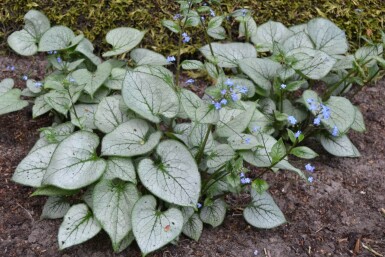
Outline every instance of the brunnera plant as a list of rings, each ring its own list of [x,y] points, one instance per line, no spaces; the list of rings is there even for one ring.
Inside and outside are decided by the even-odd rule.
[[[216,227],[224,221],[227,206],[224,197],[229,194],[250,193],[250,203],[243,207],[245,220],[256,228],[272,228],[287,222],[284,215],[268,192],[269,184],[260,177],[270,170],[276,173],[282,170],[291,171],[311,183],[313,178],[289,163],[289,155],[311,160],[318,154],[304,144],[307,138],[317,139],[328,152],[337,156],[356,157],[360,153],[345,134],[350,130],[366,131],[360,110],[342,96],[355,84],[364,85],[382,75],[384,38],[382,44],[369,43],[353,54],[347,54],[348,44],[343,31],[326,19],[318,18],[301,25],[288,28],[282,24],[270,21],[257,27],[250,10],[241,9],[229,14],[217,15],[213,9],[218,1],[210,1],[212,8],[196,1],[180,1],[180,13],[162,23],[179,37],[179,51],[176,57],[163,55],[147,49],[136,48],[146,33],[135,29],[123,27],[110,30],[105,37],[113,49],[103,54],[104,60],[95,55],[90,41],[65,26],[51,26],[45,15],[33,9],[25,15],[25,27],[8,38],[8,45],[19,54],[27,56],[46,51],[51,72],[41,81],[27,79],[25,90],[12,89],[13,81],[5,78],[0,85],[0,114],[18,110],[26,106],[27,102],[20,99],[20,94],[34,99],[33,118],[50,112],[56,117],[52,127],[42,128],[39,140],[18,166],[13,176],[15,182],[36,188],[32,196],[49,196],[43,208],[42,217],[50,219],[63,218],[58,237],[60,250],[78,244],[93,237],[103,229],[110,237],[114,251],[121,252],[135,240],[144,256],[177,239],[182,233],[198,242],[204,223]],[[190,41],[189,30],[202,25],[206,30],[207,45],[199,49],[206,60],[181,60],[181,49]],[[196,76],[208,76],[211,82],[202,99],[192,91],[179,86],[181,68]],[[231,38],[231,26],[234,21],[239,23],[239,42],[219,42]],[[165,67],[176,61],[176,75]],[[321,80],[327,87],[323,92],[316,88]],[[304,169],[313,173],[314,167],[309,163]],[[259,172],[249,172],[253,165]],[[188,79],[187,84],[195,83],[194,79]]]

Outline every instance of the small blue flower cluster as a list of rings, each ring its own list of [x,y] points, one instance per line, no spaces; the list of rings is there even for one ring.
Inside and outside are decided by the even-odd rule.
[[[300,134],[301,136],[302,131],[300,130],[298,131],[294,134],[295,138],[299,138]]]
[[[39,81],[36,81],[34,85],[37,89],[38,88],[42,87],[43,83]]]
[[[213,18],[214,17],[216,16],[215,12],[211,9],[210,10],[210,14]]]
[[[56,49],[55,51],[50,51],[46,52],[50,55],[55,54],[57,54],[57,53]]]
[[[193,79],[188,79],[186,82],[186,84],[191,84],[195,82],[195,80]]]
[[[288,116],[288,121],[291,125],[295,125],[297,122],[296,118],[293,116]]]
[[[306,164],[305,167],[306,171],[313,173],[315,169],[315,167],[310,164],[310,163]],[[309,176],[308,178],[308,182],[312,183],[314,180],[313,176]]]
[[[173,17],[174,20],[178,20],[182,18],[181,14],[175,14]]]
[[[241,184],[249,184],[251,183],[251,179],[246,177],[245,178],[245,174],[241,172],[240,175],[240,180]]]
[[[202,204],[198,202],[197,205],[197,207],[198,209],[202,207]]]
[[[171,63],[175,61],[176,60],[174,56],[167,56],[167,58],[166,58],[168,63]]]
[[[245,94],[248,92],[248,88],[245,86],[240,86],[238,85],[234,87],[234,81],[228,78],[224,83],[226,85],[230,88],[228,89],[224,89],[220,92],[223,97],[220,101],[216,102],[217,101],[213,101],[212,103],[217,110],[221,109],[222,105],[226,105],[228,102],[229,101],[225,98],[228,97],[230,97],[233,102],[240,100],[239,93],[241,94]]]
[[[309,105],[310,105],[309,109],[318,113],[318,114],[313,121],[313,124],[317,126],[321,125],[320,124],[322,119],[324,120],[328,120],[331,116],[330,109],[329,107],[323,104],[318,103],[318,102],[311,98],[310,98],[306,100]],[[337,136],[339,135],[339,131],[337,126],[334,126],[334,127],[331,133],[333,136]]]
[[[184,43],[188,43],[191,39],[190,35],[189,37],[188,35],[185,31],[183,34],[182,32],[183,42]]]
[[[8,65],[6,68],[7,71],[15,71],[15,66],[11,65]]]

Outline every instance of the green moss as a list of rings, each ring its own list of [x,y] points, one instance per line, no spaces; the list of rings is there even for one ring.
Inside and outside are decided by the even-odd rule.
[[[178,8],[176,1],[158,0],[112,0],[108,1],[102,0],[87,0],[83,1],[73,0],[64,1],[60,0],[2,0],[0,6],[0,43],[0,49],[6,49],[5,40],[10,33],[21,28],[24,14],[31,9],[36,9],[44,12],[53,24],[65,25],[77,32],[81,31],[98,46],[97,51],[103,51],[109,48],[104,39],[106,32],[113,28],[127,26],[148,31],[141,46],[166,54],[176,54],[176,36],[161,26],[161,19],[169,19],[177,12]],[[249,0],[239,1],[223,0],[220,7],[213,7],[218,14],[222,11],[229,12],[235,9],[244,7],[253,10],[253,15],[258,24],[271,20],[279,21],[287,25],[299,24],[317,16],[322,16],[330,19],[345,31],[350,41],[357,45],[360,32],[368,38],[380,37],[379,31],[384,30],[385,16],[385,6],[382,0],[368,0],[364,1],[352,0],[307,0],[293,1],[281,0],[261,1]],[[192,36],[192,42],[182,52],[191,53],[204,43],[203,32],[192,28],[189,32]],[[363,12],[355,12],[356,8]]]

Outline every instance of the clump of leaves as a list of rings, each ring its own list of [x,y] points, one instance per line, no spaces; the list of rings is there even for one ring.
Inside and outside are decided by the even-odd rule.
[[[268,192],[268,183],[260,178],[267,171],[289,170],[312,183],[313,179],[289,163],[288,155],[311,159],[318,155],[303,143],[307,137],[317,138],[327,151],[338,156],[359,156],[358,151],[346,136],[349,129],[365,131],[361,112],[345,98],[337,95],[345,93],[357,81],[367,82],[381,74],[379,66],[384,64],[382,47],[384,43],[359,49],[354,55],[347,54],[348,46],[344,33],[329,20],[315,19],[306,24],[288,28],[278,22],[270,22],[257,26],[248,10],[240,9],[229,15],[239,23],[239,34],[246,42],[210,42],[209,38],[220,40],[226,39],[225,16],[215,16],[210,8],[197,1],[180,1],[181,11],[174,20],[164,21],[164,25],[179,36],[179,47],[189,43],[188,29],[202,25],[205,29],[208,44],[199,49],[207,60],[181,60],[180,56],[167,58],[148,49],[137,48],[145,33],[136,29],[121,27],[107,32],[106,40],[113,48],[102,55],[109,60],[103,60],[94,54],[91,42],[64,26],[51,26],[44,14],[33,10],[25,15],[25,29],[13,33],[7,40],[11,48],[21,55],[32,55],[38,52],[47,52],[52,71],[42,82],[28,80],[23,95],[35,98],[33,113],[34,118],[51,111],[56,117],[53,127],[43,128],[39,140],[18,166],[13,176],[15,182],[36,188],[33,194],[49,196],[43,210],[42,218],[64,218],[58,236],[60,250],[81,243],[93,237],[103,229],[110,236],[114,250],[119,253],[135,240],[144,256],[177,239],[181,233],[198,241],[205,223],[215,227],[222,223],[226,214],[225,195],[250,191],[251,201],[244,209],[244,216],[247,222],[258,228],[270,228],[286,223],[285,217]],[[179,87],[180,67],[211,77],[212,84],[201,99],[192,91]],[[329,87],[321,96],[313,89],[314,81],[324,80]],[[165,67],[175,60],[177,61],[176,81],[173,73]],[[11,90],[12,84],[7,79],[1,83],[1,91]],[[243,162],[258,168],[259,174],[251,173]],[[2,113],[16,110],[22,106],[7,108]],[[315,168],[308,163],[306,170],[312,172]]]

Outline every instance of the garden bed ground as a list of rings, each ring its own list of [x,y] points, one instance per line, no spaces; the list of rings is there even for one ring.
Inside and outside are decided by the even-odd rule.
[[[251,227],[242,219],[242,210],[233,208],[235,202],[242,202],[244,195],[237,198],[228,198],[229,208],[224,224],[216,229],[206,226],[199,242],[195,242],[182,236],[177,246],[168,246],[151,255],[152,257],[169,256],[257,256],[276,257],[307,256],[377,256],[385,256],[385,110],[385,78],[373,87],[367,87],[350,100],[359,106],[364,116],[368,131],[363,134],[352,132],[349,136],[362,154],[362,158],[340,158],[332,157],[315,144],[313,148],[322,156],[311,162],[316,168],[314,183],[310,186],[293,174],[288,172],[270,173],[265,177],[271,186],[270,191],[289,221],[286,225],[270,230],[259,230]],[[120,254],[113,254],[107,235],[103,233],[84,244],[59,252],[57,240],[57,233],[61,220],[40,220],[39,217],[45,201],[45,197],[29,197],[33,189],[15,184],[10,179],[18,163],[23,159],[38,137],[37,128],[50,125],[50,118],[46,116],[35,120],[31,119],[31,107],[26,109],[0,117],[0,256],[26,256],[73,257],[140,256],[140,252],[135,244]],[[17,57],[1,57],[0,62],[0,78],[13,77],[17,83],[17,87],[22,88],[24,83],[20,78],[24,73],[36,79],[42,79],[45,64],[38,59],[25,59]],[[13,72],[5,71],[6,65],[14,65],[17,69]],[[302,161],[294,161],[295,166],[302,167],[307,163]],[[373,250],[366,250],[364,245]]]

